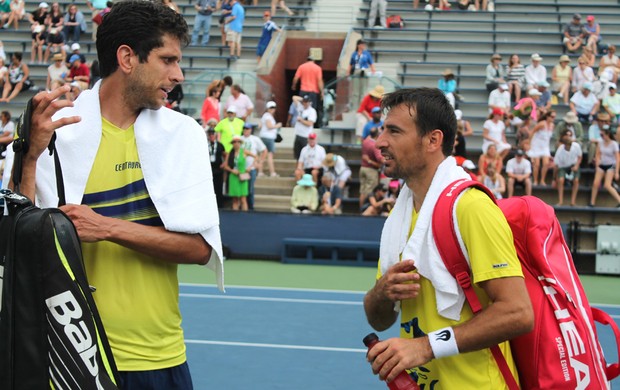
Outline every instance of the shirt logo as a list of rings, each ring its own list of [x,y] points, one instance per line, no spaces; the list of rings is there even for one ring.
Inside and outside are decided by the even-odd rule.
[[[506,263],[501,263],[499,264],[493,264],[492,268],[493,267],[495,269],[504,268],[508,267],[508,264]]]

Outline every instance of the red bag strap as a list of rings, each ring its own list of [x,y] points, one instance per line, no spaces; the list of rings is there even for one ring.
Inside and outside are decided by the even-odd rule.
[[[432,229],[438,251],[447,269],[460,285],[474,314],[478,314],[483,308],[475,292],[471,279],[471,271],[459,243],[453,216],[457,199],[462,192],[470,188],[476,188],[485,193],[496,203],[496,199],[490,190],[479,182],[467,179],[460,179],[450,184],[440,195],[434,209],[432,219]],[[510,390],[518,390],[519,387],[499,347],[495,345],[490,349]],[[437,241],[437,237],[448,237]]]
[[[614,334],[616,342],[617,352],[617,356],[620,357],[620,331],[615,321],[605,312],[597,308],[592,307],[591,310],[594,320],[604,325],[610,326]],[[620,362],[616,362],[618,363],[611,364],[606,367],[606,375],[608,380],[610,381],[620,375]]]

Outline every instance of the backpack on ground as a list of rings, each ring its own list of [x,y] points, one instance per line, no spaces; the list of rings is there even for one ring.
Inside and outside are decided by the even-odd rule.
[[[474,314],[483,309],[471,283],[470,269],[457,239],[453,212],[458,197],[464,190],[474,187],[484,192],[500,207],[511,228],[518,257],[522,266],[526,285],[534,309],[535,323],[533,331],[510,341],[512,352],[519,374],[520,383],[523,389],[570,389],[597,390],[610,388],[608,382],[620,374],[620,367],[618,363],[607,366],[598,340],[595,321],[612,327],[620,353],[620,331],[612,318],[606,313],[590,306],[573,263],[572,257],[564,239],[560,225],[552,208],[536,197],[527,196],[496,200],[490,191],[480,183],[469,180],[458,180],[447,187],[440,196],[433,213],[432,225],[434,237],[448,238],[435,241],[446,267],[459,283]],[[496,345],[491,350],[510,389],[519,388],[499,349]]]
[[[32,105],[31,100],[17,127],[19,138],[14,142],[15,158],[13,179],[15,191],[1,190],[8,213],[0,222],[0,329],[0,388],[4,390],[31,389],[71,389],[106,390],[117,389],[118,377],[114,360],[85,274],[79,238],[72,221],[58,208],[42,209],[35,207],[29,199],[19,193],[22,170],[22,157],[27,151]],[[55,159],[59,204],[64,205],[64,186],[53,138],[49,148]]]
[[[390,15],[390,16],[386,18],[386,24],[388,28],[404,28],[404,22],[400,15],[394,14],[396,15]]]

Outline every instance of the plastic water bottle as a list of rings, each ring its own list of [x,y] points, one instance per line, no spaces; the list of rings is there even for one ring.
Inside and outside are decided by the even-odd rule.
[[[395,379],[387,383],[388,388],[391,390],[420,390],[420,388],[410,375],[406,371],[402,371]],[[369,350],[380,341],[378,337],[375,333],[370,333],[363,339],[363,343],[367,346]]]

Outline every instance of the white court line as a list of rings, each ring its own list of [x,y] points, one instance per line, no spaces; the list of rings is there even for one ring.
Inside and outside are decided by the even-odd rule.
[[[318,292],[319,293],[332,293],[355,294],[366,294],[366,291],[339,290],[320,289],[300,288],[276,287],[252,286],[226,285],[226,288],[245,289],[267,290],[286,291]],[[197,287],[202,287],[217,288],[217,286],[213,284],[205,284],[183,283],[179,283],[180,286]]]
[[[207,340],[202,340],[186,339],[184,343],[191,344],[222,345],[228,346],[251,347],[281,349],[311,350],[316,351],[341,352],[366,353],[368,349],[352,348],[346,348],[324,347],[300,345],[277,344],[259,343],[234,342]]]
[[[288,303],[300,303],[323,304],[348,305],[362,305],[362,301],[349,301],[327,300],[302,299],[286,298],[260,297],[238,296],[221,295],[203,294],[193,294],[181,293],[178,295],[182,297],[195,298],[220,299],[234,300],[255,301],[287,302]]]

